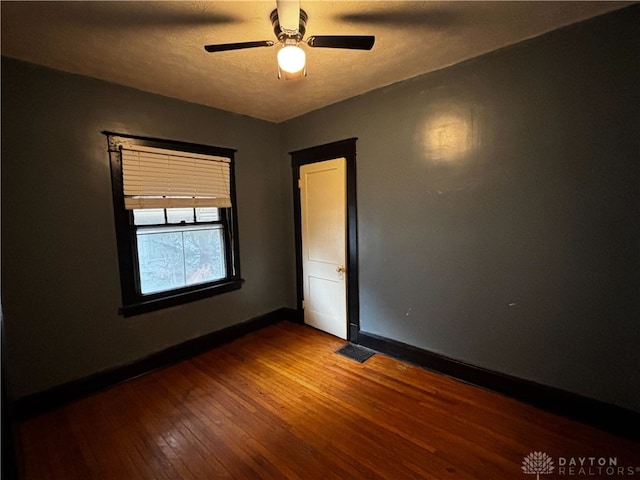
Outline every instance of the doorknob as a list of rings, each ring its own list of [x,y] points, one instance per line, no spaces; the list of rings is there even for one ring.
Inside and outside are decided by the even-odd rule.
[[[340,266],[336,268],[336,271],[339,273],[344,273],[346,272],[346,268],[344,266]]]

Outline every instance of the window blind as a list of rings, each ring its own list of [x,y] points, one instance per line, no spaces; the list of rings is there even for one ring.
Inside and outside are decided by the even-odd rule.
[[[212,207],[227,208],[231,207],[230,188],[230,159],[228,158],[135,145],[121,145],[121,154],[124,198],[126,209],[193,207]]]

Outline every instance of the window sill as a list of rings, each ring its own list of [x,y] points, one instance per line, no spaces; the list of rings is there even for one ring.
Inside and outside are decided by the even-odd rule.
[[[119,313],[124,316],[128,317],[179,305],[224,293],[240,289],[245,280],[238,278],[192,290],[184,292],[170,293],[161,297],[129,304],[124,306],[119,309]]]

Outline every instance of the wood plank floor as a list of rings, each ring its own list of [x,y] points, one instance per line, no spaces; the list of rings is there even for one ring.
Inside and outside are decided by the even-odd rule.
[[[616,457],[619,466],[640,466],[640,444],[558,417],[502,396],[403,363],[377,353],[363,365],[334,353],[345,342],[307,327],[284,322],[253,333],[203,355],[112,388],[21,424],[20,437],[26,480],[104,480],[271,479],[492,479],[527,480],[536,477],[522,473],[522,459],[532,451],[544,451],[557,461],[557,457]],[[604,474],[588,478],[623,478]],[[563,477],[544,474],[543,479]]]

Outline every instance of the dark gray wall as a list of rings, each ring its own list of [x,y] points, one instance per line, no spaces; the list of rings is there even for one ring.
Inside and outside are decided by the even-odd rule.
[[[3,58],[2,63],[2,300],[7,332],[7,364],[14,395],[19,397],[137,359],[183,341],[268,312],[285,305],[289,272],[283,248],[282,208],[291,208],[289,203],[283,205],[281,167],[278,161],[279,130],[277,125],[94,80]],[[236,158],[240,249],[242,274],[246,281],[241,290],[189,304],[131,318],[119,317],[120,291],[108,156],[102,130],[194,142],[239,149]]]
[[[446,69],[403,82],[305,115],[282,125],[283,159],[287,152],[350,137],[359,137],[357,160],[361,329],[477,365],[640,411],[640,61],[639,10],[637,6],[546,35]]]

